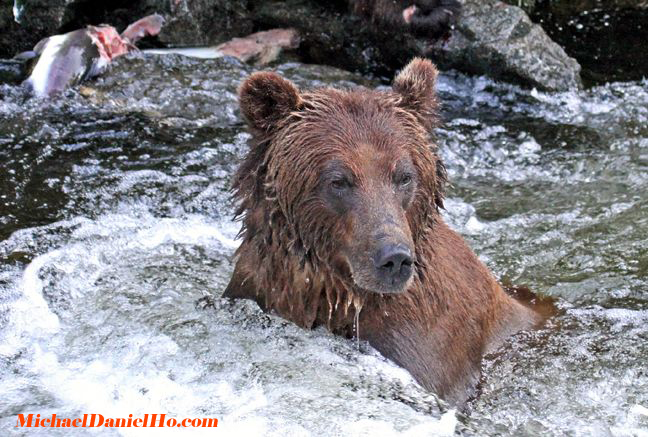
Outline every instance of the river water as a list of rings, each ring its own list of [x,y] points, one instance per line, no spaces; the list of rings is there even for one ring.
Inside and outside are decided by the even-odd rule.
[[[29,100],[17,86],[0,85],[0,432],[5,436],[25,433],[15,426],[17,413],[75,417],[89,412],[111,417],[163,413],[176,417],[216,417],[222,435],[452,435],[505,435],[648,436],[648,81],[609,84],[584,91],[548,94],[448,72],[438,80],[445,122],[437,136],[452,181],[444,214],[500,279],[555,297],[560,313],[542,330],[518,335],[484,363],[483,391],[467,413],[454,411],[418,386],[408,374],[368,347],[318,330],[304,331],[277,317],[263,313],[251,302],[230,302],[219,298],[230,277],[237,230],[227,186],[249,140],[237,109],[236,86],[253,70],[230,59],[197,61],[175,55],[134,55],[120,59],[106,76],[50,101]],[[327,67],[286,64],[277,69],[301,86],[375,86],[370,80]],[[107,435],[143,435],[135,428],[104,430]],[[71,435],[67,431],[31,429],[28,435]],[[76,435],[91,434],[92,430],[76,430]]]

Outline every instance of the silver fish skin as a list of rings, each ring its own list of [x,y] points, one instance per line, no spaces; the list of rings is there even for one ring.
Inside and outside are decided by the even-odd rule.
[[[61,92],[68,87],[76,84],[90,77],[100,74],[109,62],[100,56],[98,48],[89,35],[87,29],[79,29],[65,34],[52,36],[40,42],[34,50],[39,56],[24,84],[30,88],[37,97],[48,97]]]

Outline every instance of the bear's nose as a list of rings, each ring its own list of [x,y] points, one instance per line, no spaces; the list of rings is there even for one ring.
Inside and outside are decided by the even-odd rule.
[[[397,244],[386,244],[379,249],[374,259],[374,263],[380,280],[393,287],[398,287],[403,285],[410,277],[412,273],[412,269],[413,261],[411,251],[405,246]]]

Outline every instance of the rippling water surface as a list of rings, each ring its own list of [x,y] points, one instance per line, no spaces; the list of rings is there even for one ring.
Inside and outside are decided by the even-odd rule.
[[[217,417],[223,432],[249,432],[261,435],[427,435],[461,433],[467,435],[648,435],[648,82],[617,83],[580,92],[546,94],[452,73],[442,75],[439,85],[446,122],[437,135],[452,181],[445,216],[500,278],[557,298],[560,312],[544,330],[521,334],[485,362],[482,392],[467,415],[451,410],[413,382],[407,373],[368,348],[318,330],[306,332],[279,318],[262,313],[254,304],[219,299],[230,275],[238,225],[231,221],[232,205],[226,188],[249,139],[237,111],[235,88],[252,70],[230,60],[195,61],[176,56],[135,55],[120,60],[108,75],[52,101],[27,100],[17,87],[0,86],[0,430],[13,436],[18,412],[69,417],[94,412],[113,417],[167,412],[176,417]],[[326,67],[285,64],[278,69],[301,86],[375,86],[367,79]]]

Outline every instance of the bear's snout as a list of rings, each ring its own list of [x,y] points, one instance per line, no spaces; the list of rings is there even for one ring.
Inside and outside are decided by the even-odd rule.
[[[380,281],[384,283],[388,292],[397,293],[404,291],[403,285],[409,280],[412,274],[413,264],[413,260],[411,252],[409,248],[403,245],[399,244],[388,243],[381,246],[373,257],[374,265],[377,271],[377,275]]]

